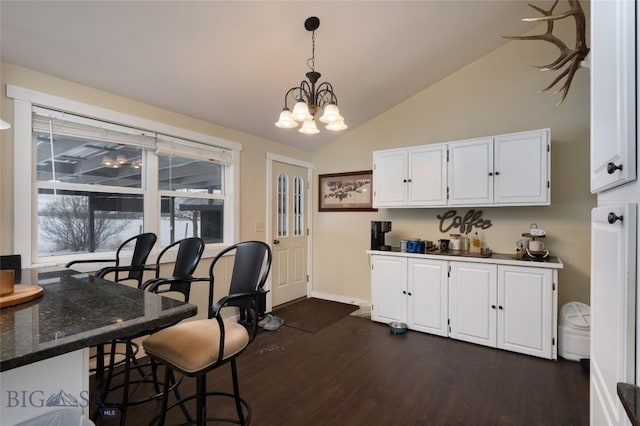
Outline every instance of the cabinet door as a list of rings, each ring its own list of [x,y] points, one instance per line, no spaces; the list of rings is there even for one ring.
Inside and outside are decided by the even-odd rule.
[[[537,204],[546,205],[550,204],[549,189],[550,184],[549,165],[550,152],[549,129],[519,133],[494,137],[494,200],[496,204],[509,205],[528,205]]]
[[[478,344],[495,347],[496,342],[497,278],[496,280],[497,269],[496,265],[466,262],[450,262],[449,312],[450,328],[450,337]]]
[[[447,309],[448,298],[447,289],[447,262],[427,259],[416,259],[410,258],[408,262],[408,324],[409,328],[420,331],[443,336],[448,336],[447,318],[448,320]]]
[[[552,358],[553,319],[552,315],[553,293],[552,271],[548,269],[498,265],[498,326],[497,347],[503,349],[546,358]]]
[[[635,57],[637,48],[635,41],[635,21],[637,2],[626,0],[609,1],[595,0],[591,2],[591,49],[590,53],[591,83],[591,192],[596,193],[636,179],[636,81]],[[614,167],[622,166],[621,170]]]
[[[408,177],[407,168],[407,149],[379,151],[373,152],[373,207],[392,207],[405,206],[407,203],[407,181]]]
[[[409,167],[408,192],[408,204],[412,206],[441,206],[446,205],[446,145],[442,144],[434,146],[428,146],[411,149],[408,154]]]
[[[599,207],[592,210],[591,237],[591,327],[590,344],[591,419],[610,419],[607,424],[622,424],[626,417],[617,394],[616,382],[634,383],[635,309],[636,302],[635,287],[636,273],[635,269],[637,236],[636,204],[624,204]]]
[[[372,320],[387,323],[394,321],[401,321],[406,323],[407,319],[407,259],[403,257],[391,256],[382,256],[374,255],[372,259]]]
[[[482,138],[448,144],[449,161],[448,166],[449,205],[463,205],[467,206],[478,205],[488,205],[493,203],[493,138]]]

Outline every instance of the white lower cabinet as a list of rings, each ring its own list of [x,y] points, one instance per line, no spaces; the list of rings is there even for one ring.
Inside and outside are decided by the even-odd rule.
[[[426,258],[385,255],[372,255],[371,259],[372,275],[372,320],[385,323],[400,321],[407,323],[410,329],[492,347],[550,359],[557,359],[557,269],[470,261],[451,261]]]
[[[450,262],[449,299],[450,337],[460,340],[496,347],[496,316],[497,294],[496,265],[466,262]]]
[[[558,328],[554,320],[555,305],[553,273],[550,269],[533,268],[499,265],[497,293],[498,299],[497,322],[497,339],[496,346],[499,348],[546,358],[555,358],[557,354],[553,353],[556,347],[554,327]]]
[[[447,305],[448,294],[447,289],[447,262],[435,260],[410,258],[408,262],[408,311],[407,324],[411,329],[447,337],[448,333],[447,322],[448,318]]]

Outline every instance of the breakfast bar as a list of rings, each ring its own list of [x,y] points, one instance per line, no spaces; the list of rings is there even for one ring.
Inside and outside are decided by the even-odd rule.
[[[87,414],[90,397],[88,386],[89,370],[89,347],[119,338],[135,335],[167,326],[197,314],[196,306],[94,277],[90,275],[67,269],[35,269],[22,271],[20,283],[41,286],[43,290],[41,297],[25,303],[3,308],[0,312],[0,373],[2,397],[0,419],[1,424],[13,424],[62,407],[75,409]]]

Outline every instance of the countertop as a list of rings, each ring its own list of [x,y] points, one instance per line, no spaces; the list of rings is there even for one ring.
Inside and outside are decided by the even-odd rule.
[[[21,284],[40,285],[43,289],[42,297],[26,303],[0,309],[0,372],[94,345],[108,342],[116,338],[136,335],[176,323],[197,313],[196,306],[124,285],[111,282],[69,269],[52,270],[22,270]]]
[[[561,259],[553,256],[549,256],[541,261],[535,260],[527,260],[517,259],[515,253],[511,254],[505,253],[493,253],[486,258],[478,253],[473,253],[466,251],[451,250],[444,252],[438,250],[428,251],[424,253],[415,253],[401,252],[399,248],[393,247],[391,251],[375,250],[367,250],[367,254],[374,255],[383,255],[407,257],[433,259],[437,260],[460,261],[495,264],[499,264],[554,269],[562,269],[564,266]]]
[[[636,426],[640,426],[640,388],[636,385],[618,382],[617,385],[617,392],[620,399],[632,425]]]

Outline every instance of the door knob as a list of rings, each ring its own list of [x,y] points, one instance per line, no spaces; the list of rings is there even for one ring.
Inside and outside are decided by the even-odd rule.
[[[617,170],[623,171],[623,166],[622,164],[618,165],[612,162],[609,162],[607,165],[607,170],[608,174],[612,174]]]
[[[609,224],[613,224],[617,221],[620,220],[622,223],[623,219],[623,216],[617,216],[614,212],[610,212],[608,215],[608,222]]]
[[[279,240],[275,239],[274,238],[273,243],[274,245],[278,245],[280,242]]]

